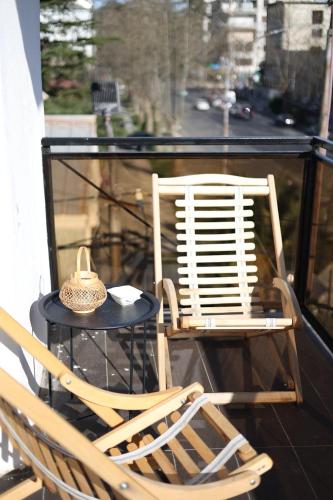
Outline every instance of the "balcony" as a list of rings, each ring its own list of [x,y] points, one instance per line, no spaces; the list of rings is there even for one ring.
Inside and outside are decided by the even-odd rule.
[[[130,283],[148,291],[153,289],[152,221],[151,208],[151,174],[156,171],[162,176],[174,176],[195,173],[226,173],[260,178],[270,173],[275,175],[288,276],[295,289],[304,315],[305,329],[297,338],[304,397],[303,405],[229,405],[225,407],[226,414],[257,450],[267,452],[274,461],[274,466],[251,497],[261,499],[330,498],[333,484],[329,472],[333,457],[332,400],[333,367],[332,350],[332,230],[331,226],[333,143],[318,138],[301,137],[285,138],[160,138],[139,139],[119,138],[44,138],[43,143],[43,164],[52,284],[55,290],[73,267],[77,248],[83,244],[90,247],[95,268],[105,283]],[[186,385],[195,380],[200,381],[207,392],[265,389],[285,390],[275,357],[269,355],[265,340],[261,337],[248,341],[221,342],[209,339],[201,341],[175,340],[170,344],[174,385]],[[130,346],[127,332],[120,331],[111,335],[101,331],[77,331],[74,337],[74,370],[77,375],[97,386],[120,392],[128,392]],[[274,265],[274,253],[271,244],[270,224],[264,203],[255,207],[257,261],[261,280],[267,285],[265,299],[271,309],[276,307],[278,300],[270,286]],[[92,439],[105,432],[105,426],[85,413],[79,402],[72,398],[53,380],[53,405],[69,420]],[[167,260],[167,275],[176,280],[173,205],[164,199],[162,213],[163,250]],[[157,367],[155,324],[150,321],[147,346],[148,358],[147,391],[157,390]],[[70,338],[68,329],[58,328],[52,331],[51,349],[64,363],[69,364]],[[143,335],[141,329],[136,333],[134,391],[139,393],[142,388]],[[19,470],[1,479],[0,488],[5,489],[13,482],[23,479],[29,471]],[[48,399],[48,381],[45,377],[40,392],[41,397]],[[214,447],[208,435],[204,439]],[[55,498],[46,493],[42,498]]]
[[[260,177],[271,173],[275,175],[288,274],[297,294],[305,320],[305,331],[297,337],[305,402],[301,405],[232,405],[225,407],[228,417],[258,450],[265,450],[274,459],[274,467],[251,497],[261,499],[330,498],[332,487],[329,471],[333,453],[332,411],[333,405],[331,386],[333,381],[332,340],[332,231],[330,221],[333,161],[330,157],[333,144],[320,138],[298,137],[294,138],[161,138],[135,139],[47,138],[43,140],[43,159],[49,246],[53,289],[57,288],[73,265],[77,248],[83,244],[90,246],[94,265],[105,283],[129,283],[150,291],[153,283],[152,257],[151,172],[169,176],[208,172]],[[207,392],[229,390],[252,390],[256,387],[279,390],[284,388],[275,358],[268,358],[263,338],[245,342],[192,341],[178,340],[173,342],[171,355],[174,384],[186,385],[197,379],[203,384]],[[108,335],[104,332],[78,331],[74,337],[74,372],[97,386],[122,392],[128,391],[129,340],[126,332]],[[269,287],[274,266],[273,250],[270,245],[270,229],[264,204],[255,207],[257,261],[262,281],[267,284],[266,299],[273,310],[278,299]],[[91,419],[76,401],[71,399],[53,382],[54,406],[93,439],[106,430],[102,424]],[[176,278],[172,205],[165,199],[162,214],[163,249],[167,260],[167,276]],[[155,327],[152,321],[149,327],[148,355],[148,391],[157,389]],[[69,331],[59,328],[52,332],[52,350],[64,363],[69,363]],[[143,340],[140,330],[136,336],[134,390],[140,392]],[[24,475],[24,470],[1,480],[4,487]],[[47,397],[47,379],[41,389],[41,395]]]

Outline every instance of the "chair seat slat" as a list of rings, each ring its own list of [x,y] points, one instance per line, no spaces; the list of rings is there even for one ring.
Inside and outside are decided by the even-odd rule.
[[[229,199],[194,199],[191,203],[187,200],[181,199],[175,201],[175,205],[178,207],[185,207],[189,206],[200,207],[235,207],[235,201],[233,197]],[[242,206],[254,206],[254,200],[249,198],[243,198],[240,204]]]
[[[196,222],[192,223],[186,222],[182,222],[176,223],[176,230],[185,230],[189,228],[193,228],[195,230],[209,230],[232,229],[254,229],[254,221],[244,221],[235,223],[235,221],[225,222],[220,221],[218,222]]]
[[[202,315],[207,314],[212,314],[217,315],[215,314],[242,313],[245,309],[241,306],[226,306],[224,307],[201,307],[200,312]],[[248,305],[246,310],[248,314],[259,313],[263,312],[262,306],[252,306]],[[192,314],[197,311],[190,307],[188,308],[181,308],[181,312],[184,314]]]
[[[206,233],[196,233],[192,236],[194,241],[212,241],[216,242],[223,241],[235,241],[237,236],[235,232],[230,233],[223,233],[219,234],[213,233],[214,234]],[[250,231],[245,231],[243,234],[243,238],[247,240],[249,239],[253,239],[255,236],[254,232]],[[177,233],[177,240],[182,241],[186,241],[188,236],[184,233]]]
[[[152,453],[154,459],[161,469],[163,473],[172,484],[183,484],[173,464],[169,459],[166,454],[161,448]],[[148,444],[150,443],[155,439],[150,435],[145,435],[142,440],[143,444]]]
[[[179,295],[190,295],[193,293],[200,293],[200,296],[209,295],[227,295],[240,294],[244,291],[244,287],[212,287],[208,288],[195,288],[197,289],[189,288],[179,289]],[[252,293],[255,287],[246,287],[247,293]]]
[[[158,475],[157,475],[146,457],[142,457],[144,458],[137,459],[136,458],[135,463],[143,475],[151,479],[158,480]],[[127,445],[127,448],[130,452],[135,450],[139,447],[134,443],[132,442]]]
[[[200,470],[199,468],[186,451],[182,445],[177,438],[172,438],[168,443],[168,445],[173,452],[178,461],[179,461],[188,474],[193,475],[199,474]],[[168,426],[162,421],[157,427],[159,433],[162,434],[168,430]]]
[[[238,273],[239,269],[237,266],[198,266],[193,268],[185,267],[178,268],[178,274],[189,274],[193,272],[200,274],[213,274],[217,276],[219,274],[233,274]],[[257,266],[253,265],[250,265],[243,268],[248,273],[253,273],[257,272]]]
[[[226,277],[209,277],[197,278],[198,285],[207,285],[238,284],[241,282],[238,276],[235,277],[231,276]],[[241,284],[250,283],[256,283],[259,277],[250,275],[243,279]],[[188,278],[179,278],[179,285],[189,285],[192,281]]]
[[[204,263],[208,262],[212,263],[241,262],[252,262],[256,260],[256,254],[245,254],[240,261],[239,257],[237,255],[233,254],[216,255],[196,255],[195,257],[181,256],[177,258],[177,262],[181,264],[188,263]]]
[[[230,297],[226,296],[222,297],[201,297],[196,300],[197,305],[198,304],[243,304],[249,304],[256,303],[260,302],[260,298],[251,296],[246,297],[234,296]],[[188,299],[181,299],[180,302],[181,305],[193,305],[192,297]]]
[[[241,250],[255,250],[255,243],[227,243],[225,244],[207,244],[191,245],[191,250],[201,253],[202,252],[227,252]],[[188,252],[190,246],[186,245],[177,245],[177,252]]]
[[[203,211],[193,211],[193,215],[197,220],[202,218],[207,219],[220,219],[240,217],[249,217],[253,216],[253,210],[241,210],[237,212],[234,210],[228,210],[218,211],[207,210]],[[176,211],[176,218],[186,218],[187,215],[185,211]]]

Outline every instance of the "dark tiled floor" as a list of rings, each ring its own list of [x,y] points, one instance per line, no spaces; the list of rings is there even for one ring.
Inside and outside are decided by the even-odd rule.
[[[262,484],[250,495],[243,495],[241,499],[278,500],[327,500],[333,497],[333,475],[331,471],[333,460],[333,363],[320,351],[308,332],[303,332],[297,338],[305,402],[301,407],[293,404],[285,405],[228,406],[223,409],[232,422],[249,440],[257,450],[268,453],[274,461],[274,468],[263,477]],[[170,341],[174,384],[185,385],[197,380],[201,382],[207,392],[227,390],[243,390],[263,387],[280,389],[284,386],[273,360],[270,356],[266,338],[257,338],[246,343],[211,340],[201,341],[178,340]],[[77,332],[74,338],[74,371],[91,383],[110,390],[127,392],[129,379],[129,338],[126,332],[109,334],[102,332]],[[92,439],[105,431],[105,426],[91,418],[84,418],[83,407],[74,400],[69,400],[67,395],[57,386],[53,385],[54,405],[70,419],[78,419],[76,425]],[[156,372],[156,347],[153,334],[147,342],[148,362],[147,386],[149,391],[157,389]],[[135,350],[134,392],[142,392],[142,336],[139,330]],[[53,337],[53,350],[64,362],[69,363],[68,342],[68,330],[59,330]],[[220,445],[213,433],[207,434],[199,421],[194,421],[193,425],[211,447],[218,449]],[[35,500],[56,498],[45,493],[33,496]],[[280,345],[283,350],[283,342],[280,338]]]

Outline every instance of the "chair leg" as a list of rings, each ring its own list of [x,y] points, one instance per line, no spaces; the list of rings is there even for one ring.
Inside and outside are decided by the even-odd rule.
[[[166,388],[166,354],[165,343],[166,341],[164,333],[158,331],[157,336],[157,342],[158,364],[158,372],[159,390],[165,390]]]
[[[169,349],[169,344],[168,339],[169,338],[165,337],[165,347],[166,367],[166,382],[167,388],[169,388],[173,387],[172,374],[171,367],[171,363]]]
[[[294,381],[292,377],[287,371],[284,365],[284,364],[276,339],[272,336],[274,335],[271,335],[267,336],[267,338],[269,347],[270,345],[272,355],[274,356],[275,361],[276,361],[283,381],[288,388],[290,390],[291,390],[295,389],[295,385]]]
[[[288,354],[290,367],[292,376],[294,380],[295,385],[296,399],[298,404],[302,403],[303,399],[300,374],[299,363],[297,354],[297,350],[295,337],[295,333],[294,329],[291,329],[286,333],[288,342]]]

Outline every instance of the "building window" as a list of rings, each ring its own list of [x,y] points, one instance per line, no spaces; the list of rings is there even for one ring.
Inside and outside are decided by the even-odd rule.
[[[317,38],[323,37],[322,36],[322,29],[313,29],[312,32],[312,37]]]
[[[315,10],[317,11],[312,11],[312,24],[322,24],[323,20],[323,11],[321,10]]]

